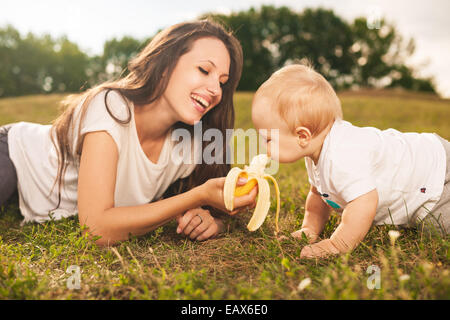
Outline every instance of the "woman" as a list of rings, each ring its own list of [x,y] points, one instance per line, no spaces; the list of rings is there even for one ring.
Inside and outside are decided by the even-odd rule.
[[[17,189],[19,193],[19,207],[26,220],[41,222],[52,218],[57,219],[78,213],[80,225],[86,225],[90,233],[101,237],[96,241],[100,245],[108,245],[128,239],[129,235],[142,235],[176,218],[178,222],[177,231],[197,240],[203,240],[216,236],[224,225],[204,206],[226,211],[223,201],[223,178],[229,170],[229,164],[215,164],[175,163],[170,155],[175,146],[170,136],[173,130],[183,128],[193,132],[193,125],[201,120],[203,129],[218,128],[226,138],[225,130],[234,124],[233,94],[237,86],[242,70],[242,50],[238,41],[218,24],[205,20],[174,25],[159,33],[128,65],[129,74],[118,80],[102,84],[79,95],[70,97],[65,102],[66,110],[50,127],[24,122],[1,127],[0,141],[7,142],[7,148],[0,143],[0,179],[4,183],[0,187],[0,206]],[[248,195],[235,199],[237,209],[254,205],[256,194],[255,190]]]

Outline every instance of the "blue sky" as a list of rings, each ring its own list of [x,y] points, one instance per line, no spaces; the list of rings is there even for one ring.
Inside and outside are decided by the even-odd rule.
[[[389,21],[395,24],[405,38],[412,37],[416,40],[416,54],[407,62],[422,69],[421,76],[434,76],[439,92],[450,99],[450,20],[447,16],[450,11],[450,0],[431,0],[427,1],[415,0],[341,0],[337,1],[325,0],[230,0],[226,1],[214,0],[205,1],[199,0],[168,0],[164,1],[144,0],[58,0],[0,0],[0,27],[11,24],[22,33],[30,31],[36,34],[49,33],[54,36],[67,35],[70,40],[76,42],[85,51],[91,54],[101,54],[104,41],[112,38],[127,35],[142,39],[154,34],[157,30],[178,22],[193,19],[203,13],[210,11],[226,13],[242,10],[267,4],[278,6],[285,5],[299,11],[307,7],[323,7],[332,9],[340,16],[350,21],[359,16],[367,16],[376,8]]]

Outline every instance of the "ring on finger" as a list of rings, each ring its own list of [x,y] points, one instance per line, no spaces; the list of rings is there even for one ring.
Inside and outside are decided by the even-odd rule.
[[[202,217],[198,214],[195,216],[199,217],[201,221],[200,224],[204,222],[203,221]]]

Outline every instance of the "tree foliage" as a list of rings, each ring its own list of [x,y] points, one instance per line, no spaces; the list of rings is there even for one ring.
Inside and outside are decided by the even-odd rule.
[[[252,9],[227,15],[210,13],[201,17],[215,19],[229,27],[242,44],[244,53],[244,70],[238,90],[254,90],[276,70],[283,66],[297,61],[304,62],[309,61],[317,71],[324,75],[337,90],[352,87],[402,87],[406,89],[435,92],[434,85],[431,79],[420,79],[415,76],[416,71],[404,64],[414,52],[414,43],[412,39],[406,43],[394,26],[381,19],[376,28],[370,28],[365,18],[357,18],[350,24],[331,11],[323,8],[306,9],[299,13],[287,7],[262,6],[259,10]]]
[[[21,37],[18,31],[11,26],[8,26],[4,29],[0,29],[0,96],[12,96],[48,92],[62,92],[67,91],[71,92],[79,90],[86,81],[86,72],[89,62],[89,57],[79,49],[79,47],[64,37],[54,40],[48,35],[38,37],[30,33],[24,37]]]
[[[405,41],[393,25],[381,19],[377,28],[369,28],[366,18],[358,18],[351,22],[347,22],[330,10],[322,8],[306,9],[301,12],[297,12],[287,7],[262,6],[258,9],[252,8],[226,15],[210,13],[202,16],[219,21],[231,30],[242,44],[244,55],[244,67],[238,90],[254,90],[276,70],[285,65],[298,61],[309,61],[337,90],[352,87],[400,87],[411,90],[436,92],[432,79],[423,79],[416,77],[417,70],[406,65],[407,59],[413,54],[415,49],[413,39]],[[0,96],[12,96],[48,92],[76,92],[82,89],[119,76],[127,72],[126,66],[129,60],[140,51],[151,38],[140,40],[127,36],[120,39],[111,39],[105,42],[103,54],[99,56],[89,56],[80,50],[77,44],[70,41],[65,37],[54,39],[48,35],[38,37],[30,33],[24,37],[10,25],[0,29]]]

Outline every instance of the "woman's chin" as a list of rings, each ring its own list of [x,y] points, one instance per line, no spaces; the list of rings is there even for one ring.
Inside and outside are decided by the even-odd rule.
[[[197,124],[200,120],[201,119],[183,119],[179,121],[187,125],[193,126]]]
[[[202,117],[201,115],[190,115],[186,117],[182,120],[183,123],[194,126],[196,124],[201,121]]]

